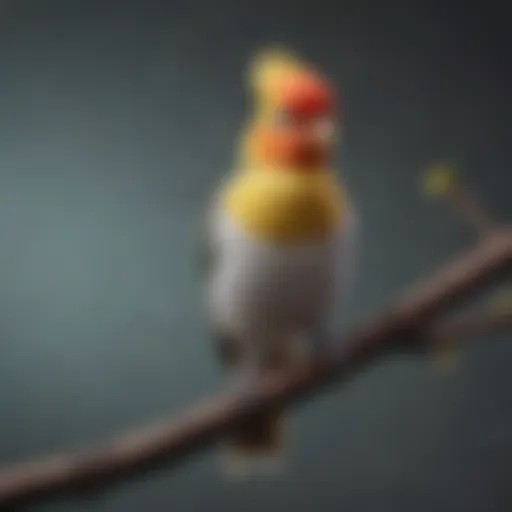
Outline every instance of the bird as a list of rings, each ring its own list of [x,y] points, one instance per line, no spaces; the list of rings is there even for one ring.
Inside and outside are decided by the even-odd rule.
[[[337,95],[331,82],[312,65],[288,49],[273,47],[260,50],[249,63],[247,84],[253,107],[239,138],[235,164],[211,195],[203,221],[200,256],[201,268],[215,354],[231,379],[232,386],[242,394],[269,372],[284,372],[312,358],[325,355],[329,347],[326,330],[333,309],[342,299],[354,270],[356,234],[359,230],[359,216],[345,185],[334,168],[342,114]],[[275,408],[252,415],[232,429],[226,437],[225,458],[229,474],[248,475],[282,466],[286,432],[282,410]]]

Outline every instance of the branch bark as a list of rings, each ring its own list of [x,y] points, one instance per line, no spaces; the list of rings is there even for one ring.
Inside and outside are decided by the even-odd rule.
[[[316,392],[336,379],[346,378],[387,352],[427,342],[424,336],[416,336],[420,331],[431,327],[436,315],[492,280],[512,271],[512,233],[506,229],[486,237],[472,252],[462,256],[429,278],[421,282],[379,317],[344,338],[331,356],[283,374],[266,376],[255,388],[250,396],[222,396],[210,399],[177,417],[123,436],[110,444],[72,454],[62,454],[0,470],[0,511],[55,496],[61,496],[100,488],[157,466],[175,464],[192,454],[212,444],[245,415],[272,405],[289,405]]]
[[[425,333],[431,343],[438,346],[447,345],[457,345],[470,342],[483,335],[491,333],[499,333],[512,328],[512,304],[510,308],[505,308],[494,311],[470,311],[453,318],[434,325],[432,329],[428,329]]]

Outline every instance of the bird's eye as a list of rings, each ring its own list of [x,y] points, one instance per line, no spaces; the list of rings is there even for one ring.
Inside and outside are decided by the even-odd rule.
[[[275,124],[277,128],[282,129],[287,129],[291,127],[296,123],[291,113],[286,110],[277,110],[275,118]]]

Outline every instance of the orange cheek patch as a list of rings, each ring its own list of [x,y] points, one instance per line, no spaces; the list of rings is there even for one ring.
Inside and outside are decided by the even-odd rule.
[[[292,161],[301,145],[302,141],[299,135],[293,132],[287,133],[277,133],[270,130],[259,132],[255,138],[255,142],[258,155],[259,154],[265,159],[272,160],[276,162],[288,163]]]
[[[258,133],[254,140],[254,148],[259,158],[266,162],[279,166],[295,165],[302,168],[307,168],[318,164],[325,156],[321,149],[311,143],[306,136],[301,133],[296,131],[284,132],[275,132],[270,130],[266,130]]]

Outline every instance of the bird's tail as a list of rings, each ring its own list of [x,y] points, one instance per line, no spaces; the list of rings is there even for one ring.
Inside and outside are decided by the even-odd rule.
[[[226,439],[227,445],[223,453],[226,473],[235,478],[250,476],[256,473],[263,474],[279,474],[283,468],[285,442],[285,431],[282,411],[275,409],[256,413],[247,417],[238,425],[234,429]]]

